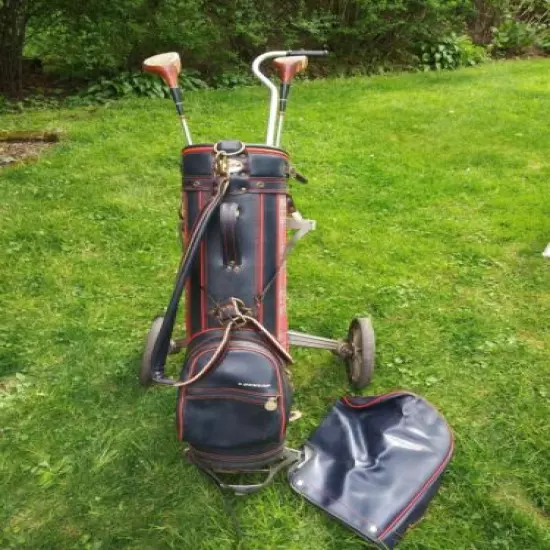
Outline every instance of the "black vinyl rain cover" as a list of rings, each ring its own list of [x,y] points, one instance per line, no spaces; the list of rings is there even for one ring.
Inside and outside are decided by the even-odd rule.
[[[450,428],[435,408],[422,398],[411,393],[397,392],[375,397],[345,397],[338,401],[319,427],[308,440],[304,448],[304,460],[289,471],[289,480],[294,490],[311,502],[355,531],[358,535],[382,549],[393,548],[412,524],[418,522],[438,488],[440,479],[453,454],[453,438]]]

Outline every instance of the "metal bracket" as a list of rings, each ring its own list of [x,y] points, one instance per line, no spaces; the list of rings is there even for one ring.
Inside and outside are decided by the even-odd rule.
[[[290,344],[295,346],[328,350],[343,358],[348,358],[353,354],[353,350],[350,344],[343,340],[336,340],[300,332],[289,330],[288,334]]]
[[[297,211],[294,211],[291,217],[287,217],[287,229],[296,231],[287,245],[286,255],[288,255],[296,243],[308,233],[316,229],[316,221],[302,218],[301,214]]]

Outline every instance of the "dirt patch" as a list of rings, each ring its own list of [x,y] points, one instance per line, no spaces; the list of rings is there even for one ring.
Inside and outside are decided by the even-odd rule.
[[[38,158],[43,151],[52,147],[54,143],[59,141],[60,131],[0,131],[0,169],[4,167],[18,164],[30,160],[34,160]]]
[[[17,164],[29,160],[36,160],[42,151],[49,149],[54,145],[53,143],[37,142],[11,142],[7,143],[0,143],[0,169],[8,166]]]

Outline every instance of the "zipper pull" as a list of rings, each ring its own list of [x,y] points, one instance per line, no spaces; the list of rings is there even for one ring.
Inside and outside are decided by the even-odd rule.
[[[304,184],[308,183],[308,179],[299,172],[296,169],[293,165],[290,165],[289,170],[289,176],[295,179],[299,182],[303,184]]]
[[[276,397],[271,397],[269,398],[268,398],[264,405],[264,407],[267,411],[272,412],[277,410],[278,406]]]

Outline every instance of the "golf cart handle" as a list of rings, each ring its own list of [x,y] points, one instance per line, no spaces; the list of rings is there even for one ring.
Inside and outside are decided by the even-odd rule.
[[[270,91],[270,112],[267,131],[266,144],[272,147],[275,143],[275,118],[278,106],[278,92],[277,88],[261,70],[260,67],[263,62],[269,59],[273,59],[279,57],[302,56],[323,56],[328,55],[328,51],[324,50],[281,50],[277,51],[270,51],[260,55],[255,58],[252,64],[252,70],[254,74]]]
[[[328,50],[291,50],[286,53],[286,56],[317,56],[317,57],[330,55]]]

